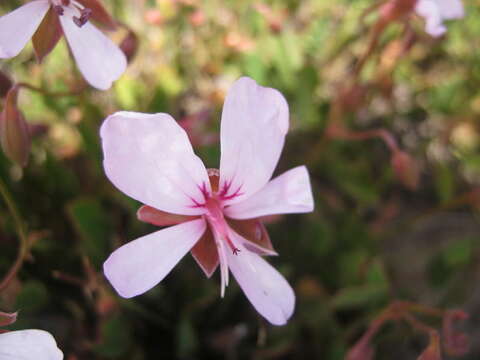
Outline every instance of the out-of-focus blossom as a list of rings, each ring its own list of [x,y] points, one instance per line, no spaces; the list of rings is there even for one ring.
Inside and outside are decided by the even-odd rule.
[[[135,56],[138,50],[139,41],[138,37],[133,30],[129,29],[127,34],[120,44],[120,48],[126,56],[128,62],[131,62],[132,60]]]
[[[446,26],[442,23],[446,20],[459,19],[464,17],[464,8],[461,0],[418,0],[415,10],[421,16],[425,18],[426,24],[426,31],[431,35],[436,37],[443,35],[446,31]]]
[[[221,128],[221,151],[220,170],[207,170],[202,162],[194,153],[185,131],[167,113],[147,114],[128,112],[118,112],[107,118],[101,128],[105,170],[108,177],[119,190],[145,204],[138,211],[139,219],[159,226],[174,225],[131,242],[117,249],[104,264],[105,275],[120,295],[127,298],[142,294],[160,282],[189,250],[208,278],[220,266],[221,296],[229,283],[229,269],[256,310],[274,325],[284,325],[293,313],[295,301],[294,292],[287,282],[261,255],[276,255],[266,230],[258,218],[268,215],[287,213],[304,213],[314,210],[308,171],[304,166],[292,169],[270,181],[282,150],[289,125],[288,106],[283,96],[276,90],[262,87],[250,78],[241,78],[230,88],[223,110]]]
[[[227,33],[224,39],[225,46],[234,50],[241,53],[247,52],[251,50],[255,47],[255,42],[249,38],[237,32],[232,31]]]
[[[90,23],[90,18],[102,20],[105,16],[101,9],[103,9],[97,0],[34,0],[7,14],[0,18],[0,58],[11,58],[17,55],[25,46],[29,39],[33,37],[33,44],[39,61],[54,48],[63,33],[66,39],[80,71],[89,84],[101,90],[105,90],[111,87],[113,81],[117,80],[125,71],[127,63],[124,53],[106,36]]]
[[[195,10],[192,14],[189,15],[189,20],[192,25],[192,26],[197,27],[201,26],[205,23],[206,19],[205,13],[200,9],[197,9],[199,10]]]
[[[0,359],[5,360],[63,360],[63,353],[57,346],[55,340],[51,334],[42,330],[28,329],[30,330],[11,331],[0,334]]]
[[[183,118],[178,122],[181,127],[186,131],[189,137],[190,141],[193,146],[202,146],[211,145],[218,142],[218,132],[213,133],[213,132],[209,130],[210,123],[211,111],[207,110],[202,110],[187,116]]]

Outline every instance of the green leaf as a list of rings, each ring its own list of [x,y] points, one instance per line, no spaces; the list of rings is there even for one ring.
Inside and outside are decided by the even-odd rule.
[[[82,240],[81,247],[89,257],[94,265],[99,268],[107,256],[108,250],[108,240],[111,233],[112,226],[106,212],[101,205],[96,199],[88,198],[80,198],[70,203],[67,208],[69,216]]]

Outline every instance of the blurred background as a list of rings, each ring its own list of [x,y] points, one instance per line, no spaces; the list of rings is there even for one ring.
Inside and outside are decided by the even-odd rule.
[[[63,40],[39,65],[30,45],[15,59],[0,62],[0,71],[16,82],[26,82],[50,93],[21,89],[18,102],[33,136],[28,165],[23,168],[0,153],[0,177],[25,225],[29,245],[23,264],[0,292],[0,310],[12,312],[19,309],[19,319],[10,329],[40,328],[52,332],[68,360],[97,359],[318,359],[330,360],[417,359],[424,350],[434,347],[431,335],[418,322],[442,335],[443,359],[480,359],[480,225],[478,214],[480,203],[480,92],[480,1],[465,1],[466,18],[447,23],[448,33],[436,39],[424,32],[424,20],[412,13],[388,20],[373,0],[297,1],[103,0],[113,17],[127,26],[108,34],[132,56],[128,70],[109,91],[77,90],[83,82]],[[279,89],[290,104],[291,127],[276,174],[305,163],[309,168],[316,204],[315,213],[269,218],[268,231],[279,256],[269,259],[294,287],[297,297],[296,312],[285,327],[273,327],[258,315],[234,281],[227,289],[225,299],[219,297],[219,273],[208,279],[188,254],[163,282],[144,295],[128,300],[118,297],[102,275],[102,263],[114,249],[157,228],[138,221],[135,214],[140,205],[115,189],[104,175],[98,131],[103,118],[118,110],[171,113],[187,131],[196,151],[208,167],[218,168],[220,114],[226,92],[235,79],[246,74],[262,85]],[[18,255],[19,233],[4,196],[0,202],[0,277],[8,272]],[[450,325],[445,310],[463,309],[470,317]],[[365,342],[358,342],[377,319],[386,319],[384,326]],[[458,340],[461,334],[471,344],[458,351],[448,347],[449,336]],[[0,16],[21,5],[21,1],[3,0],[0,5]]]

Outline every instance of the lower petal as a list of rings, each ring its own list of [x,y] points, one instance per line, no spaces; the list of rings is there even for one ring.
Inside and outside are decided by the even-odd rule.
[[[45,331],[41,330],[21,330],[19,331],[13,331],[0,334],[0,359],[4,360],[11,359],[24,359],[47,360],[63,360],[63,353],[58,347],[52,335]]]
[[[32,1],[5,15],[0,18],[0,58],[10,58],[16,56],[24,48],[26,44],[36,31],[49,8],[50,4],[48,0],[38,0],[36,1]]]
[[[144,293],[159,283],[195,244],[205,232],[206,226],[204,219],[198,219],[167,228],[145,236],[131,242],[114,251],[104,263],[104,274],[121,297],[129,298]]]
[[[126,70],[127,62],[124,53],[107,37],[99,30],[89,22],[80,27],[73,22],[73,16],[75,16],[72,10],[65,8],[65,14],[59,18],[66,38],[81,73],[89,84],[101,90],[106,90],[110,88],[113,82],[119,78]]]
[[[235,244],[241,249],[236,255],[227,251],[228,264],[233,275],[249,300],[258,312],[270,322],[275,325],[284,325],[291,316],[294,310],[295,302],[295,296],[293,290],[283,276],[273,267],[260,256],[249,251],[238,243]]]

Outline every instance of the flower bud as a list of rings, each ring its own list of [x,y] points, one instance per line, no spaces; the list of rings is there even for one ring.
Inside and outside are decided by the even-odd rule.
[[[22,166],[26,166],[30,150],[31,141],[28,126],[22,114],[17,106],[17,98],[19,87],[15,86],[7,93],[3,111],[0,115],[0,143],[4,152],[8,158]]]
[[[345,358],[345,360],[372,360],[374,356],[374,350],[370,343],[368,341],[364,341],[364,339],[362,339],[358,342],[350,349]]]
[[[418,186],[419,180],[419,172],[417,164],[414,160],[410,155],[403,151],[397,150],[392,155],[391,162],[391,166],[393,167],[395,174],[402,184],[411,190],[416,190]]]
[[[441,356],[440,341],[438,333],[435,331],[430,334],[430,342],[428,346],[418,358],[417,360],[441,360],[442,358]]]
[[[10,79],[6,74],[1,71],[0,72],[0,98],[4,98],[5,97],[12,86],[13,85],[11,80]]]
[[[124,53],[126,57],[128,62],[130,63],[133,58],[136,54],[137,53],[139,40],[136,34],[130,29],[129,29],[127,34],[120,44],[120,48]]]

